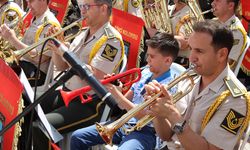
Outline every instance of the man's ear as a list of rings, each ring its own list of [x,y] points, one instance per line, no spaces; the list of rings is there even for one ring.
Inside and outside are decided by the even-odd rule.
[[[229,54],[229,50],[226,48],[222,48],[218,50],[218,54],[219,60],[225,61],[224,60],[225,58],[226,60]]]
[[[107,4],[103,4],[101,7],[102,12],[107,12],[108,8],[108,5]]]
[[[235,4],[234,2],[228,2],[229,6],[229,9],[234,10]]]

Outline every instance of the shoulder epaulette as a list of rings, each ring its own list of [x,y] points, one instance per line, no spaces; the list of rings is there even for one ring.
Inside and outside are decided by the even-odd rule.
[[[43,26],[45,27],[50,24],[49,23],[47,16],[45,16],[43,22]]]
[[[235,82],[234,80],[233,82],[233,79],[229,77],[225,77],[224,80],[225,83],[233,97],[238,97],[243,95],[246,91],[245,89],[241,89]]]
[[[104,30],[105,33],[109,40],[110,39],[115,38],[115,35],[114,34],[109,27],[105,27]]]

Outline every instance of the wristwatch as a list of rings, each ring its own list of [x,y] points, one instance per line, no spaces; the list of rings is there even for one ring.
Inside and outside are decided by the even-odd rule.
[[[175,134],[181,134],[183,132],[186,122],[186,120],[185,120],[181,122],[176,123],[173,127],[172,130],[172,132],[173,130]]]

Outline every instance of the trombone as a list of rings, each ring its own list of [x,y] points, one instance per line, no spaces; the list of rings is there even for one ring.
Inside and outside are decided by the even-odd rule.
[[[136,116],[139,112],[153,104],[155,100],[163,94],[161,90],[160,92],[152,96],[152,98],[138,105],[130,110],[119,119],[115,121],[110,124],[104,125],[99,124],[101,123],[96,123],[96,128],[102,138],[107,144],[112,145],[112,140],[113,136],[117,130],[121,127],[128,121],[132,118]],[[175,103],[190,92],[193,88],[195,84],[195,77],[197,77],[197,74],[193,72],[193,70],[195,66],[191,65],[192,66],[183,73],[168,84],[167,83],[166,87],[168,90],[175,86],[182,81],[190,80],[190,83],[185,90],[187,91],[180,91],[174,94],[173,97],[173,103]],[[150,115],[146,115],[137,122],[137,124],[129,129],[125,129],[125,133],[129,134],[131,132],[135,130],[139,130],[141,129],[155,118],[155,117]]]
[[[11,62],[18,62],[21,58],[22,57],[29,52],[40,45],[41,45],[48,40],[53,38],[57,36],[63,32],[64,32],[69,29],[75,26],[79,26],[79,22],[80,23],[86,18],[84,17],[81,18],[74,22],[63,28],[59,31],[45,38],[44,38],[38,42],[33,44],[26,48],[20,50],[12,51],[11,53],[13,57],[14,60]],[[74,35],[74,38],[76,35],[78,34]]]
[[[140,80],[141,76],[141,68],[132,68],[134,69],[126,70],[128,71],[109,77],[111,78],[104,79],[100,81],[103,85],[110,83],[112,83],[116,81],[122,79],[120,80],[125,79],[124,83],[123,84],[123,89],[127,89],[126,88],[131,86],[134,83]],[[83,97],[83,94],[91,90],[91,88],[90,86],[87,86],[80,88],[73,91],[66,91],[60,90],[61,95],[66,106],[68,107],[69,103],[73,100],[74,100],[75,97],[79,96],[81,100],[82,104],[86,103],[92,100],[92,98],[90,97],[86,97],[88,98]],[[132,77],[134,76],[135,78]]]

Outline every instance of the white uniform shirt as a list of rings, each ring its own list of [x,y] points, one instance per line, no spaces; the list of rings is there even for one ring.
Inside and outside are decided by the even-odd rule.
[[[47,22],[53,22],[60,26],[60,24],[52,12],[48,9],[43,15],[38,18],[35,19],[35,21],[33,17],[31,25],[28,28],[25,33],[22,41],[26,44],[29,45],[31,45],[37,42],[36,40],[35,42],[36,33],[38,29],[44,25],[45,19],[47,19]],[[28,61],[32,63],[37,66],[38,65],[37,63],[39,58],[31,58],[27,53],[23,58]],[[39,41],[40,40],[46,37],[47,32],[48,28],[52,25],[48,24],[49,25],[45,26],[39,37]],[[49,62],[49,61],[42,63],[40,69],[45,73],[46,73],[48,68]],[[36,48],[36,49],[38,53],[40,53],[42,46],[43,45],[41,45]],[[49,52],[44,53],[45,55],[50,56],[51,56],[51,52],[47,51]]]
[[[191,10],[190,10],[189,6],[186,6],[182,8],[182,9],[177,12],[173,14],[173,13],[175,9],[175,5],[174,5],[167,7],[169,8],[169,12],[171,23],[172,30],[174,35],[177,35],[181,33],[184,35],[186,35],[185,33],[187,29],[186,30],[185,25],[181,25],[179,31],[179,33],[177,33],[177,25],[180,24],[181,19],[185,16],[189,14]],[[178,56],[188,58],[190,54],[190,50],[180,50],[178,54]]]
[[[244,50],[246,39],[247,33],[244,28],[239,18],[234,15],[232,17],[227,20],[224,24],[227,27],[232,30],[234,38],[234,44],[230,52],[229,57],[231,59],[235,61],[237,61],[242,52],[243,48]]]
[[[117,38],[111,38],[113,39],[108,39],[106,43],[104,43],[94,57],[89,65],[102,71],[105,73],[109,74],[113,72],[116,66],[120,60],[122,54],[120,42]],[[104,28],[108,28],[112,31],[114,35],[118,35],[118,38],[122,39],[121,35],[120,34],[115,28],[110,25],[110,23],[107,23],[104,25],[95,33],[88,39],[86,41],[86,38],[89,33],[89,29],[84,30],[80,35],[76,37],[70,46],[69,50],[74,52],[77,56],[83,63],[88,64],[89,60],[89,56],[92,49],[95,44],[105,33],[105,32]],[[82,87],[86,85],[83,80],[81,80],[78,76],[74,75],[66,84],[66,87],[72,90]],[[117,53],[113,60],[109,60],[103,57],[102,55],[107,45],[117,50]]]
[[[239,132],[239,129],[236,135],[227,130],[222,127],[222,123],[226,118],[230,111],[241,114],[242,116],[246,116],[246,100],[242,97],[233,98],[232,95],[228,96],[215,113],[201,134],[201,127],[202,121],[208,109],[220,94],[228,89],[223,80],[225,77],[229,77],[235,81],[237,85],[241,88],[245,88],[237,79],[234,74],[229,68],[228,65],[221,74],[201,92],[199,93],[200,78],[191,92],[184,98],[190,101],[185,117],[189,125],[194,132],[202,136],[210,143],[211,143],[219,148],[227,150],[232,150],[236,144]],[[176,139],[176,135],[172,138]]]

